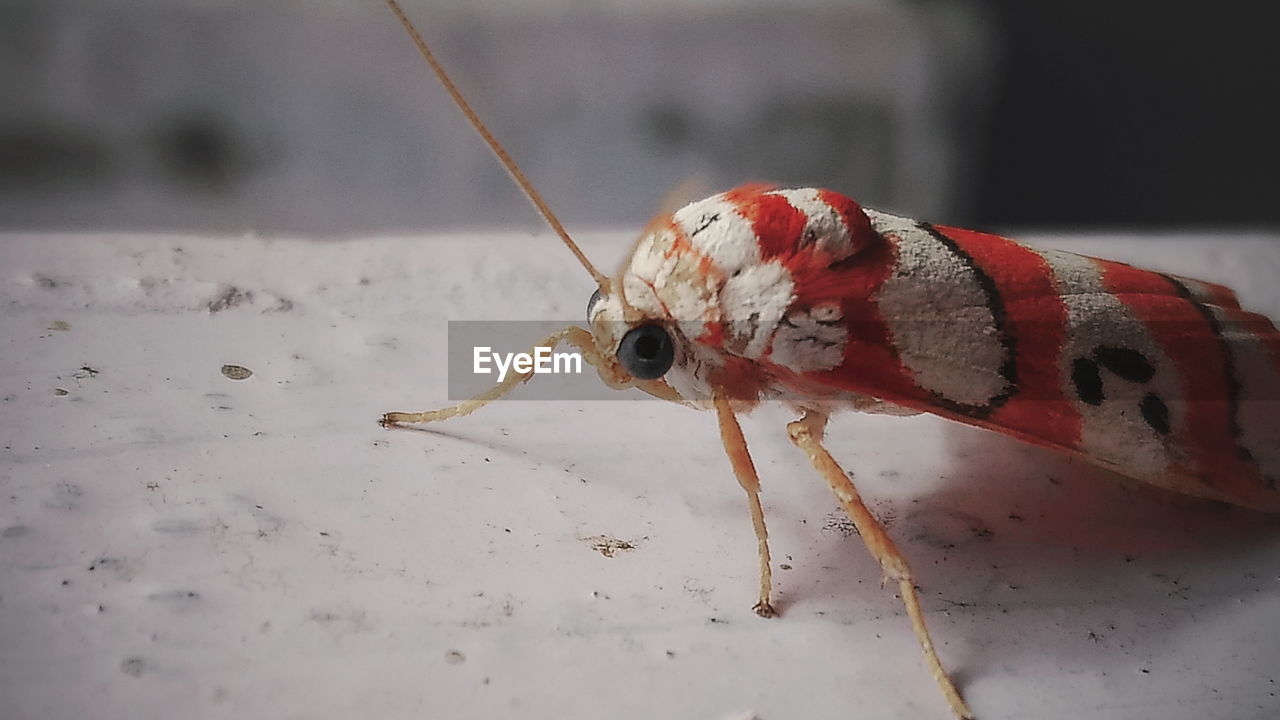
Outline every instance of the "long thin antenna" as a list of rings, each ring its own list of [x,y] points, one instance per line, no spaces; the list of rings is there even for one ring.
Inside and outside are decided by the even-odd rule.
[[[547,223],[559,236],[565,244],[594,279],[604,294],[610,294],[610,280],[595,268],[576,244],[508,153],[492,134],[460,92],[412,22],[407,16],[396,0],[384,0],[406,30],[423,57],[433,70],[459,108],[497,157],[511,177],[521,189]]]

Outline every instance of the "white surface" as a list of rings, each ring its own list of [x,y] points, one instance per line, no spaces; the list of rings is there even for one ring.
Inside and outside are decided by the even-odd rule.
[[[508,235],[322,243],[215,238],[9,236],[1,247],[3,449],[0,479],[0,715],[6,718],[423,718],[946,718],[944,702],[922,665],[902,609],[821,484],[784,436],[785,412],[767,407],[744,421],[763,479],[773,544],[781,619],[754,617],[755,551],[744,499],[721,452],[713,418],[659,403],[506,402],[427,432],[384,432],[373,423],[384,409],[427,409],[443,402],[445,320],[579,317],[592,287],[571,258],[548,238]],[[1102,473],[992,434],[934,420],[847,416],[836,419],[828,437],[915,567],[939,650],[980,718],[1271,718],[1279,713],[1280,534],[1274,520],[1238,512],[1168,506],[1127,492]],[[1280,317],[1276,238],[1158,243],[1117,237],[1066,246],[1237,285],[1250,306]],[[608,264],[630,243],[620,235],[585,239],[588,253]],[[633,542],[637,548],[605,557],[590,546],[599,534]],[[223,362],[253,369],[248,381],[224,378]]]

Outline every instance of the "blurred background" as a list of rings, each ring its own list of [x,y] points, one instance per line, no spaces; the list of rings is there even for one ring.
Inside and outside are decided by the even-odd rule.
[[[1280,78],[1280,58],[1262,8],[1164,3],[876,0],[538,0],[406,0],[406,7],[485,119],[572,229],[641,226],[679,183],[694,179],[710,192],[754,180],[829,186],[872,206],[941,222],[990,228],[1265,228],[1280,225],[1280,146],[1273,107]],[[0,230],[166,231],[338,236],[483,227],[540,228],[539,221],[453,107],[380,0],[0,0]]]

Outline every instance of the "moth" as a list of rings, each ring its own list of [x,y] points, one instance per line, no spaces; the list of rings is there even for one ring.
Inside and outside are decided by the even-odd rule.
[[[444,86],[520,187],[598,285],[587,309],[588,329],[569,326],[533,346],[573,345],[611,389],[637,388],[662,399],[714,412],[731,468],[745,493],[757,541],[759,590],[755,613],[771,618],[771,562],[758,476],[736,416],[764,402],[782,402],[798,414],[786,432],[834,493],[888,580],[895,583],[928,668],[956,717],[973,718],[930,640],[910,566],[823,442],[829,415],[846,410],[897,415],[930,413],[1062,452],[1162,489],[1267,512],[1280,512],[1280,335],[1268,318],[1242,309],[1232,291],[1219,285],[1054,250],[1039,250],[997,235],[915,221],[871,210],[832,190],[749,185],[708,197],[653,220],[616,276],[605,276],[590,263],[510,157],[475,114],[395,0],[386,0]],[[426,412],[389,412],[380,421],[384,427],[441,421],[473,412],[531,378],[533,373],[511,373],[490,390],[452,407]]]

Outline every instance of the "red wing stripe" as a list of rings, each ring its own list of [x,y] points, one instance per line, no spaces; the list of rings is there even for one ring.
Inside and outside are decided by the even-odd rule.
[[[758,240],[762,259],[768,260],[795,253],[802,233],[808,220],[807,216],[795,207],[783,196],[762,192],[768,188],[749,186],[726,192],[724,197],[736,206],[739,212],[752,226],[755,235]]]
[[[1166,279],[1171,283],[1180,296],[1188,301],[1202,317],[1219,344],[1222,356],[1222,365],[1227,413],[1228,429],[1233,440],[1238,439],[1241,433],[1239,423],[1239,399],[1240,387],[1229,345],[1223,335],[1222,327],[1218,319],[1197,297],[1185,284],[1175,277],[1165,275]],[[1237,455],[1241,454],[1242,448],[1237,448]]]
[[[1010,348],[1015,354],[1017,391],[1006,404],[991,415],[990,420],[996,424],[1020,429],[1047,441],[1067,447],[1078,447],[1081,435],[1081,417],[1064,395],[1059,360],[1066,332],[1067,314],[1060,297],[1052,269],[1040,254],[1003,237],[950,227],[938,227],[958,246],[965,251],[990,279],[1003,308],[1004,329],[1011,339]]]
[[[1235,495],[1246,496],[1252,492],[1250,477],[1255,476],[1239,457],[1235,440],[1233,411],[1235,407],[1231,359],[1221,339],[1219,328],[1186,297],[1177,282],[1161,275],[1114,262],[1102,262],[1104,285],[1140,319],[1177,369],[1180,397],[1167,400],[1183,404],[1186,416],[1180,427],[1171,428],[1180,446],[1188,450],[1192,465],[1190,474],[1204,479],[1217,489]],[[1218,342],[1205,343],[1204,337],[1214,337]]]

